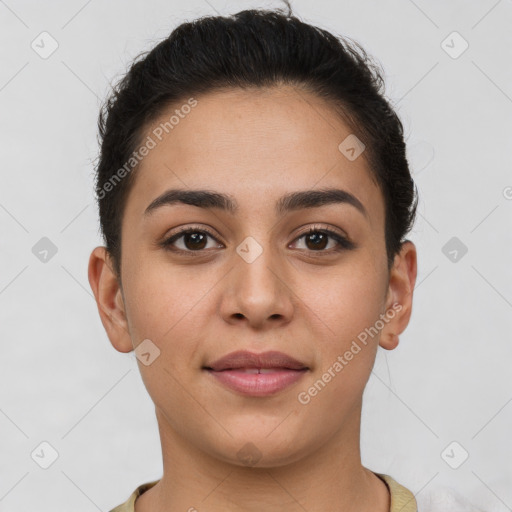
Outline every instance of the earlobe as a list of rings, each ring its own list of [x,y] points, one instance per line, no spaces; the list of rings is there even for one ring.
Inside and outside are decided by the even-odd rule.
[[[88,268],[88,276],[90,285],[93,291],[102,323],[111,342],[115,349],[124,353],[129,352],[133,350],[133,345],[129,334],[124,302],[123,300],[119,283],[110,263],[110,257],[105,247],[96,247],[92,252],[90,256]]]
[[[390,274],[386,306],[386,315],[388,321],[382,330],[379,343],[385,350],[392,350],[398,346],[399,342],[399,336],[405,329],[409,323],[412,311],[413,294],[417,273],[417,255],[415,245],[409,241],[405,241],[402,245],[400,253],[396,255],[394,264]]]
[[[399,336],[395,334],[391,333],[382,333],[380,339],[379,345],[383,348],[387,350],[392,350],[396,348],[398,346],[399,342]]]

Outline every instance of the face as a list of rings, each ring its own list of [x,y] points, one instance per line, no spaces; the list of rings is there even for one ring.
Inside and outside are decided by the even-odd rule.
[[[396,347],[393,335],[402,332],[408,321],[415,275],[414,258],[403,259],[390,276],[387,271],[384,231],[384,198],[371,178],[364,152],[355,159],[348,159],[338,146],[351,132],[328,104],[316,97],[289,87],[253,91],[229,90],[196,97],[197,103],[167,134],[158,130],[180,105],[168,109],[145,132],[156,144],[143,159],[128,197],[122,224],[122,292],[106,267],[91,259],[90,280],[100,304],[104,288],[102,319],[114,347],[125,353],[145,341],[146,364],[138,360],[142,378],[156,407],[160,429],[223,461],[242,465],[248,452],[263,467],[284,465],[313,453],[329,441],[342,440],[341,432],[358,432],[362,394],[371,371],[379,344],[388,349]],[[205,368],[228,353],[243,350],[258,354],[277,350],[299,361],[307,369],[293,372],[289,385],[257,395],[231,388]],[[157,202],[169,190],[190,192],[200,190],[225,196],[190,196],[182,201],[177,193]],[[291,370],[281,370],[278,375],[291,375]]]

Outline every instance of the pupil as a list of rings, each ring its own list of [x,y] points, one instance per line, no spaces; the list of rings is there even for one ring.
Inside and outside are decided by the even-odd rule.
[[[312,240],[310,239],[317,240],[313,242],[313,248],[325,248],[325,242],[328,238],[322,233],[316,233],[309,235],[309,240]],[[317,243],[320,242],[320,245]],[[322,241],[324,242],[322,245]]]
[[[201,245],[202,241],[204,244],[204,239],[205,239],[204,235],[200,233],[190,233],[185,235],[185,244],[190,250],[190,248],[195,249],[199,249],[203,248]],[[189,247],[188,240],[189,240],[192,239],[192,243],[193,247]],[[193,244],[197,244],[198,242],[200,246],[198,247]]]

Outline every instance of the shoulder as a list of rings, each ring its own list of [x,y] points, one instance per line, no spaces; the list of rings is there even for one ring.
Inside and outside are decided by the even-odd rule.
[[[418,509],[414,494],[408,489],[400,484],[389,475],[378,473],[374,473],[386,483],[390,492],[391,499],[390,512],[418,512]]]
[[[149,482],[145,483],[137,487],[127,500],[110,511],[111,512],[134,512],[134,504],[136,499],[143,493],[147,490],[154,486],[159,480]]]

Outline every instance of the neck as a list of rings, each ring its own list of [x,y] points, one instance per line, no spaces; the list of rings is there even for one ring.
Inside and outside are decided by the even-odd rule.
[[[135,502],[135,512],[166,512],[207,510],[211,512],[254,512],[263,510],[270,512],[300,512],[316,510],[327,510],[339,512],[390,512],[390,497],[386,484],[372,472],[361,465],[359,444],[360,420],[360,408],[344,425],[342,429],[311,452],[302,456],[295,454],[292,461],[266,467],[240,465],[213,457],[190,442],[173,429],[162,413],[156,410],[162,445],[164,473],[162,479],[152,488],[141,495]]]

